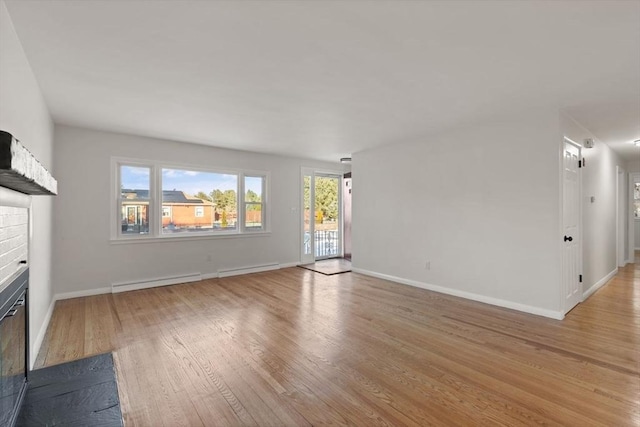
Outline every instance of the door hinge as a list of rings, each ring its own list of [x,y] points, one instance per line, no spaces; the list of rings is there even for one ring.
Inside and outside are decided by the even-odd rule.
[[[582,278],[582,274],[580,274],[579,277],[579,282],[582,283],[583,279]]]
[[[579,168],[582,168],[583,162],[582,160],[579,160],[578,165]]]

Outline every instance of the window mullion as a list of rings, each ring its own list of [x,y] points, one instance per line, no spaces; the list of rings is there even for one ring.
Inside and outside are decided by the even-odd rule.
[[[239,173],[238,178],[237,207],[238,205],[237,213],[238,223],[239,221],[238,228],[239,232],[242,233],[246,232],[245,216],[246,216],[245,190],[245,173]]]
[[[151,166],[153,178],[151,184],[152,188],[151,197],[149,204],[153,221],[152,228],[154,237],[157,237],[161,235],[162,223],[162,208],[163,204],[162,195],[162,187],[161,168],[156,165]]]

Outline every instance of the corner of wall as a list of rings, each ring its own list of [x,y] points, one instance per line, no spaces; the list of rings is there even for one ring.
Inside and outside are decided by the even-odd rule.
[[[21,44],[5,2],[0,0],[0,129],[8,131],[18,138],[28,150],[32,152],[44,166],[53,172],[53,122],[38,83]],[[38,354],[32,354],[39,349],[38,338],[42,329],[46,330],[49,317],[48,312],[53,303],[53,293],[51,277],[52,253],[52,200],[46,196],[35,196],[31,198],[29,211],[30,221],[29,254],[30,276],[30,299],[29,303],[30,327],[29,335],[32,364]]]

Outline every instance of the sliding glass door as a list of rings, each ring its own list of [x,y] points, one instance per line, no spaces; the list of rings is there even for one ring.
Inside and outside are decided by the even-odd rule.
[[[303,168],[302,179],[302,263],[311,263],[317,260],[338,257],[342,256],[342,208],[341,204],[342,196],[342,177],[341,173],[324,172]]]

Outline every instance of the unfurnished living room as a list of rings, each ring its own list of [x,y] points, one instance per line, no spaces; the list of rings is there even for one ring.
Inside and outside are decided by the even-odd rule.
[[[478,426],[640,426],[640,0],[264,1],[0,0],[0,426]]]

